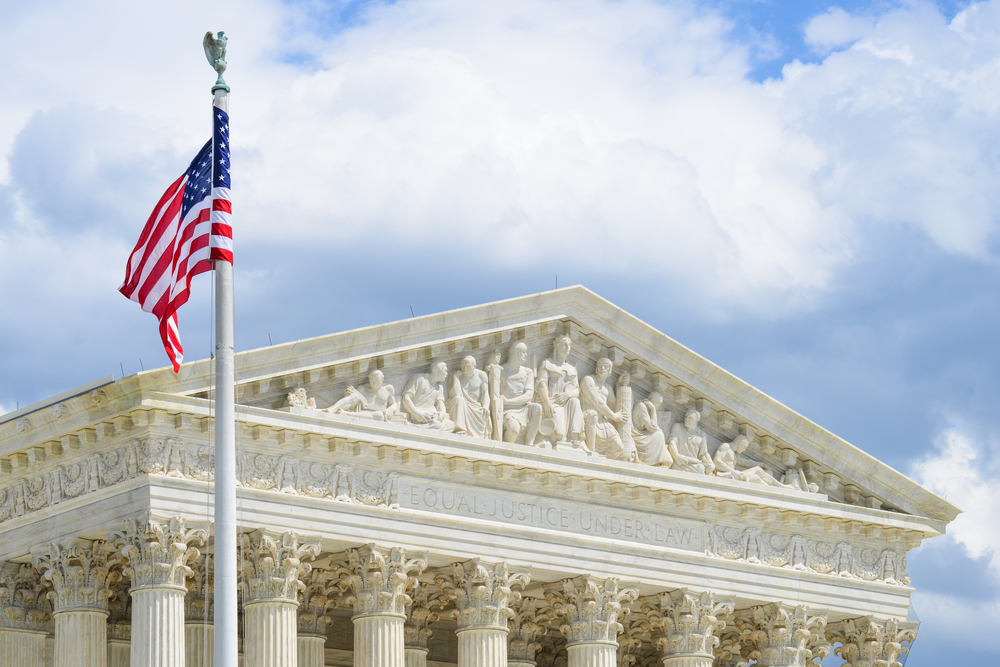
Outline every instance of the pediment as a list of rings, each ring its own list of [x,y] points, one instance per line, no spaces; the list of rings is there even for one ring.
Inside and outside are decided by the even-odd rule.
[[[316,413],[330,419],[357,419],[349,415],[319,413],[343,398],[348,387],[364,385],[371,370],[379,369],[398,398],[412,375],[427,373],[432,363],[444,362],[452,373],[460,369],[462,358],[472,356],[482,370],[498,351],[505,360],[512,343],[523,342],[528,348],[527,366],[533,369],[552,354],[553,340],[566,333],[572,340],[569,362],[576,366],[580,378],[593,374],[598,360],[605,357],[613,361],[612,380],[628,371],[633,401],[644,400],[656,391],[664,398],[659,417],[664,434],[692,408],[701,414],[700,427],[707,436],[709,453],[743,434],[750,442],[737,467],[761,466],[778,479],[795,478],[836,502],[951,521],[959,510],[896,471],[805,418],[629,314],[582,287],[571,288],[441,313],[240,353],[237,359],[238,403],[273,410],[291,410],[288,395],[300,389],[315,403]],[[176,376],[166,368],[137,375],[143,391],[158,391],[201,398],[210,396],[210,361],[185,364]],[[398,414],[395,419],[401,428],[420,428]]]

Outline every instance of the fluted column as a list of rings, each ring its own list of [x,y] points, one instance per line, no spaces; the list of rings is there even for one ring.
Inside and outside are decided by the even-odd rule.
[[[297,619],[297,641],[298,667],[324,667],[325,663],[326,628],[331,623],[326,611],[336,606],[335,587],[330,584],[330,571],[315,568],[301,578],[304,587],[298,594],[299,605]]]
[[[452,574],[442,574],[437,577],[440,586],[455,599],[457,609],[454,613],[457,620],[458,652],[458,667],[506,667],[508,654],[508,619],[513,615],[510,604],[520,599],[520,594],[512,589],[513,585],[523,587],[531,579],[527,571],[511,569],[506,562],[491,563],[477,559],[466,562],[452,564]]]
[[[244,598],[245,667],[297,667],[298,659],[297,622],[298,592],[303,586],[299,578],[310,571],[311,567],[303,558],[314,558],[321,552],[318,540],[301,539],[293,532],[280,533],[258,530],[241,537],[245,571]]]
[[[430,641],[435,633],[428,627],[439,620],[439,614],[433,610],[439,608],[447,602],[447,595],[438,585],[422,582],[410,594],[410,602],[406,607],[406,613],[407,619],[404,625],[404,663],[406,667],[426,667]]]
[[[184,627],[185,645],[185,667],[212,667],[214,663],[214,627],[213,623],[214,613],[214,586],[212,556],[205,554],[190,563],[194,574],[188,582],[188,591],[185,597]]]
[[[355,667],[404,667],[404,627],[406,606],[411,600],[405,591],[417,583],[411,573],[419,574],[427,566],[423,552],[407,554],[403,548],[385,548],[371,544],[348,552],[346,565],[339,566],[339,574],[352,592],[347,601],[353,605],[354,644],[353,663]]]
[[[107,642],[106,631],[108,611],[108,600],[113,594],[111,589],[120,580],[121,574],[114,568],[119,564],[113,549],[104,541],[73,540],[61,545],[49,545],[47,553],[33,558],[35,566],[52,585],[52,589],[47,595],[53,607],[52,615],[55,627],[55,644],[54,667],[107,667]]]
[[[131,661],[131,599],[129,592],[131,585],[129,580],[123,579],[112,589],[113,595],[108,604],[109,615],[107,622],[107,633],[108,667],[130,667]]]
[[[698,593],[683,589],[660,595],[657,605],[644,605],[643,609],[655,633],[655,646],[662,651],[664,667],[712,667],[715,658],[714,649],[719,643],[719,633],[726,625],[726,621],[719,619],[733,613],[735,602],[728,600],[715,602],[713,594],[709,592]]]
[[[207,529],[188,529],[184,518],[174,517],[162,522],[146,516],[144,520],[126,519],[122,529],[111,533],[111,538],[126,563],[124,572],[131,579],[132,619],[131,664],[137,667],[184,667],[185,653],[184,607],[187,578],[194,574],[188,563],[201,553],[190,544],[204,544],[207,539]]]
[[[554,611],[548,603],[541,599],[529,597],[521,599],[511,605],[512,615],[509,622],[508,649],[508,667],[535,667],[537,663],[536,656],[537,651],[543,646],[537,640],[547,633],[544,623],[554,617]]]
[[[825,635],[826,618],[821,614],[810,616],[805,606],[792,606],[780,603],[773,603],[767,605],[754,607],[747,613],[738,614],[735,621],[740,631],[741,642],[744,646],[743,656],[753,660],[761,667],[805,667],[814,660],[825,658],[829,653],[830,647]]]
[[[917,634],[916,623],[900,622],[896,619],[881,621],[868,617],[843,621],[830,634],[831,641],[840,642],[842,646],[835,648],[835,654],[844,660],[844,667],[902,667],[898,658],[909,649],[901,644],[907,642],[912,644]]]
[[[568,667],[617,667],[617,635],[623,629],[618,620],[620,615],[629,613],[629,609],[621,604],[625,601],[635,601],[639,591],[633,586],[620,586],[618,578],[608,578],[602,582],[588,575],[567,579],[554,586],[548,587],[545,592],[546,598],[567,621],[559,630],[567,637]]]
[[[11,664],[20,667],[43,667],[46,632],[42,629],[49,617],[44,587],[32,567],[28,564],[10,565],[0,571],[0,656]]]

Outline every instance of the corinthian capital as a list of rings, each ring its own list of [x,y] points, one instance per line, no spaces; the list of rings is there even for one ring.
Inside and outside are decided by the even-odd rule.
[[[299,634],[326,635],[326,627],[330,624],[331,620],[327,614],[328,610],[337,607],[336,599],[338,590],[335,584],[331,582],[331,571],[324,569],[314,568],[308,573],[302,576],[303,587],[299,594],[298,623],[298,630]]]
[[[45,588],[30,564],[10,564],[0,570],[0,628],[38,631],[43,629],[43,625],[49,618],[46,601]]]
[[[831,640],[842,643],[834,652],[845,661],[844,667],[900,667],[899,657],[908,651],[907,647],[902,646],[902,642],[914,642],[917,632],[915,623],[901,623],[895,619],[880,621],[867,617],[843,621],[831,634]]]
[[[513,614],[510,605],[520,599],[520,593],[513,590],[514,586],[524,587],[531,578],[526,570],[510,568],[506,562],[490,563],[477,558],[463,563],[454,563],[451,568],[452,572],[439,574],[435,581],[456,601],[457,609],[455,615],[459,630],[471,627],[490,627],[507,629],[507,621]]]
[[[555,610],[543,599],[530,597],[522,599],[511,605],[512,613],[509,626],[508,647],[509,661],[536,662],[536,652],[543,646],[537,641],[548,632],[546,624],[555,617]]]
[[[743,656],[755,660],[762,667],[782,666],[802,667],[827,657],[830,648],[824,632],[827,621],[824,615],[809,616],[805,606],[793,606],[777,603],[753,607],[747,615],[741,615],[736,618],[736,625],[740,630],[741,644],[750,648]]]
[[[428,649],[429,641],[435,635],[429,626],[438,621],[440,617],[434,609],[439,609],[448,602],[448,595],[438,586],[429,582],[420,581],[410,594],[410,601],[406,608],[407,620],[404,627],[404,643],[406,647]]]
[[[46,594],[53,606],[53,613],[70,610],[89,609],[107,612],[109,598],[113,596],[112,589],[122,577],[117,568],[119,562],[113,548],[105,541],[72,540],[61,545],[50,544],[45,553],[33,557],[33,565],[42,572],[43,578],[51,583],[53,590]]]
[[[713,594],[709,592],[698,592],[682,589],[660,595],[658,606],[648,606],[644,609],[658,635],[654,644],[662,651],[665,658],[676,656],[700,656],[711,660],[714,655],[714,649],[719,643],[719,633],[727,624],[719,618],[731,614],[734,609],[734,602],[730,600],[715,601]]]
[[[124,572],[131,580],[133,589],[164,586],[185,589],[186,579],[194,573],[187,563],[198,557],[200,552],[190,544],[204,544],[208,536],[207,529],[188,529],[183,518],[174,516],[164,523],[148,517],[143,520],[125,519],[123,529],[110,532],[109,537],[127,564]]]
[[[320,554],[319,540],[307,541],[293,532],[280,533],[268,530],[256,530],[251,533],[241,535],[242,550],[245,555],[243,565],[245,574],[244,582],[240,584],[246,602],[273,601],[283,601],[297,604],[298,592],[305,587],[299,579],[311,570],[311,565],[302,559],[308,558],[313,559]]]
[[[214,618],[214,565],[213,556],[209,554],[203,554],[189,563],[194,575],[187,582],[188,591],[185,597],[184,605],[185,609],[185,622],[203,622],[207,619],[212,623]]]
[[[627,585],[620,585],[619,579],[612,577],[601,582],[587,574],[573,579],[567,579],[545,589],[545,597],[567,621],[560,629],[570,643],[585,642],[615,642],[623,627],[618,621],[619,617],[631,611],[621,603],[634,601],[638,596],[637,588]]]
[[[346,564],[339,565],[338,572],[343,587],[350,588],[352,594],[346,600],[353,605],[355,614],[395,614],[405,617],[406,607],[411,601],[407,591],[417,583],[411,573],[420,574],[427,566],[424,552],[411,552],[408,557],[405,549],[398,547],[388,548],[370,544],[360,548],[350,550],[346,555]]]

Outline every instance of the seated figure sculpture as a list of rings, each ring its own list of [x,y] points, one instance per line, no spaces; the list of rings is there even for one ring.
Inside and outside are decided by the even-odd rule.
[[[635,402],[632,412],[632,436],[637,452],[640,461],[649,465],[671,467],[673,460],[666,446],[666,438],[659,424],[659,411],[663,402],[663,397],[659,392],[653,391],[646,400]]]
[[[492,431],[489,409],[490,399],[488,391],[488,378],[485,372],[477,369],[475,357],[468,356],[462,359],[461,370],[453,375],[447,406],[448,413],[454,423],[454,432],[487,439]]]
[[[735,469],[737,457],[745,451],[749,445],[749,440],[745,435],[740,435],[730,443],[721,443],[714,457],[714,461],[716,468],[716,475],[720,477],[768,485],[778,487],[789,488],[784,484],[778,482],[763,466],[756,466],[740,470]]]
[[[636,452],[632,442],[624,443],[617,426],[628,420],[628,413],[619,409],[610,377],[613,365],[610,359],[602,358],[597,361],[595,375],[586,376],[581,384],[581,404],[584,410],[583,416],[587,448],[613,460],[636,461]]]
[[[389,421],[399,408],[395,398],[395,390],[393,386],[384,384],[384,375],[381,370],[371,370],[368,376],[368,384],[357,388],[348,385],[344,397],[325,410],[330,413],[345,413],[364,418],[380,421]]]
[[[555,437],[556,442],[568,442],[581,443],[584,427],[579,397],[580,392],[577,368],[568,361],[572,343],[568,334],[556,338],[554,342],[553,356],[541,362],[537,374],[535,391],[536,399],[543,409],[543,415],[549,422],[547,431]]]
[[[449,418],[446,407],[443,383],[447,379],[448,371],[446,362],[436,362],[431,365],[429,373],[418,373],[410,377],[404,388],[401,399],[401,404],[411,423],[421,427],[450,432],[454,429],[454,422]]]
[[[704,431],[698,426],[701,416],[697,410],[691,409],[686,413],[683,423],[675,423],[671,426],[667,442],[667,448],[672,460],[671,469],[704,474],[713,474],[716,467],[707,450],[707,437]]]
[[[537,436],[542,416],[542,406],[533,401],[535,389],[535,375],[531,368],[524,365],[528,357],[528,347],[522,342],[515,342],[510,348],[506,363],[501,366],[497,361],[490,369],[490,379],[492,395],[494,420],[494,439],[512,443],[519,441],[530,446],[534,444]]]

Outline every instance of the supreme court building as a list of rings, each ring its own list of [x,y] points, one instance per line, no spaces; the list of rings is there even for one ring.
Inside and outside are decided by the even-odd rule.
[[[893,665],[917,631],[906,619],[912,591],[905,556],[924,539],[942,534],[959,510],[877,460],[582,287],[574,287],[245,352],[237,355],[237,448],[241,657],[245,667],[436,667],[805,666],[837,651],[851,666]],[[200,667],[212,665],[213,365],[207,359],[89,386],[7,415],[0,426],[0,664],[27,667]]]

